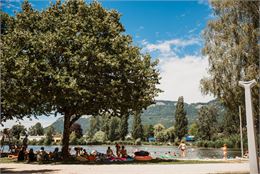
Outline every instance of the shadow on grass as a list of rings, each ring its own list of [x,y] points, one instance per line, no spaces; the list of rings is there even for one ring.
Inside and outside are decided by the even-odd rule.
[[[28,174],[37,173],[41,174],[54,172],[59,170],[46,169],[34,170],[22,170],[16,171],[18,170],[14,171],[12,169],[14,168],[1,168],[0,173],[3,174]]]

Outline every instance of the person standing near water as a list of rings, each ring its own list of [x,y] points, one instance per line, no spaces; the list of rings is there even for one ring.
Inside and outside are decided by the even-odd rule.
[[[28,145],[28,135],[26,134],[24,138],[22,143],[24,148],[25,148],[25,151],[27,149]]]
[[[227,145],[225,143],[222,148],[223,152],[223,159],[227,159]]]
[[[186,155],[186,151],[187,147],[183,140],[182,140],[178,148],[179,150],[180,148],[181,153],[181,157],[185,157]]]
[[[116,153],[117,157],[120,157],[120,146],[117,142],[115,146],[116,148]]]

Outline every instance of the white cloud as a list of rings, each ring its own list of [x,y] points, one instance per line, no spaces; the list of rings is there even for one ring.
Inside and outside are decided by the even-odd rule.
[[[185,47],[189,46],[200,45],[202,41],[198,38],[179,39],[174,39],[163,41],[159,41],[155,44],[147,42],[148,41],[144,40],[140,43],[144,46],[143,51],[146,51],[152,53],[156,52],[158,54],[157,56],[160,60],[159,66],[161,79],[160,83],[159,88],[165,91],[159,95],[156,99],[165,100],[171,100],[176,101],[179,96],[184,96],[184,100],[188,103],[201,102],[206,102],[211,100],[214,98],[211,96],[202,96],[200,89],[200,80],[205,76],[207,76],[208,61],[206,57],[201,56],[201,54],[197,54],[189,55],[184,52],[183,56],[179,56],[181,52],[183,53]]]
[[[200,79],[208,74],[206,70],[208,66],[208,61],[206,57],[196,56],[192,56],[188,55],[183,57],[174,57],[163,59],[162,57],[159,66],[161,74],[161,83],[158,87],[164,91],[164,92],[159,95],[156,99],[165,100],[172,100],[177,101],[179,96],[183,96],[186,103],[202,102],[206,102],[211,100],[214,98],[211,96],[203,96],[200,91]]]
[[[164,55],[165,56],[176,56],[176,52],[178,52],[180,48],[181,48],[192,45],[199,44],[201,44],[200,43],[199,39],[195,38],[191,38],[186,40],[182,39],[174,39],[163,41],[158,41],[157,43],[153,44],[146,42],[141,43],[144,45],[144,51],[151,52],[155,51],[159,51],[159,53]]]

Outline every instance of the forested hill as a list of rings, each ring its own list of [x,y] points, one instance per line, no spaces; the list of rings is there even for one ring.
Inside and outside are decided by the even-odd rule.
[[[175,119],[174,114],[175,116],[175,109],[177,102],[175,101],[167,101],[159,100],[155,102],[157,103],[148,107],[142,114],[142,121],[143,125],[147,124],[147,125],[151,124],[152,125],[159,123],[163,124],[164,126],[169,127],[173,125]],[[192,123],[196,118],[198,110],[203,106],[208,105],[213,105],[217,107],[220,113],[220,115],[223,115],[224,109],[220,104],[220,103],[215,100],[213,100],[207,103],[193,103],[189,104],[185,103],[185,108],[186,110],[189,123]],[[81,124],[83,131],[85,132],[89,129],[90,125],[90,116],[86,117],[83,117],[78,120],[77,123]],[[63,131],[63,118],[58,118],[52,125],[56,131],[61,132]],[[129,122],[129,128],[131,128],[132,124],[132,117],[130,117]]]

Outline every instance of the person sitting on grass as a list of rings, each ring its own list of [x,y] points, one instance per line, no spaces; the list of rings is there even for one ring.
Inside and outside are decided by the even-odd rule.
[[[127,152],[124,146],[123,145],[121,151],[120,149],[120,154],[121,158],[127,158],[128,157]]]
[[[34,152],[32,148],[29,150],[28,157],[28,163],[36,161],[36,157]]]
[[[47,152],[44,150],[44,147],[41,147],[39,154],[38,152],[37,160],[40,161],[47,161],[49,159],[48,156]]]
[[[109,147],[108,148],[106,154],[108,158],[110,158],[114,156],[112,149]]]
[[[52,155],[52,159],[56,161],[59,160],[61,160],[61,152],[59,152],[59,148],[57,147],[56,147],[53,152]]]
[[[24,161],[25,160],[26,148],[25,147],[21,147],[23,148],[19,151],[17,160],[20,161]]]

